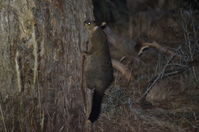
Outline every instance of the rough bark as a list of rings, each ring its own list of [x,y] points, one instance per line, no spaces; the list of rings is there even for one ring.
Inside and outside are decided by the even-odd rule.
[[[67,131],[82,131],[83,125],[79,124],[80,120],[85,119],[85,114],[83,111],[83,104],[80,86],[81,56],[80,49],[84,46],[86,39],[86,34],[83,27],[83,22],[87,19],[92,18],[92,4],[91,0],[44,0],[8,0],[4,1],[0,1],[0,36],[0,91],[4,98],[6,94],[10,95],[17,94],[28,96],[32,98],[36,98],[41,106],[45,116],[45,121],[46,131],[55,131],[55,128],[61,128]]]

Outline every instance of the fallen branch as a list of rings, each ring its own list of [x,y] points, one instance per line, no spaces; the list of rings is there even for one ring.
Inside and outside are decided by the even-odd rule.
[[[185,68],[181,68],[173,70],[167,71],[165,71],[164,75],[160,78],[160,76],[159,75],[155,76],[152,80],[151,79],[144,93],[141,97],[140,100],[144,100],[145,99],[147,95],[156,83],[161,79],[164,79],[168,77],[184,73],[184,72],[189,70],[191,68],[189,67]]]
[[[146,97],[149,92],[159,80],[163,78],[165,74],[166,69],[173,59],[174,59],[175,55],[173,55],[167,62],[160,73],[154,78],[151,80],[143,95],[142,95],[140,100],[142,101],[145,100]]]
[[[112,63],[113,67],[114,68],[120,72],[121,72],[124,77],[129,81],[131,78],[131,73],[127,67],[120,62],[114,59],[112,59]]]
[[[173,55],[164,67],[162,71],[152,79],[150,80],[148,85],[140,99],[140,101],[144,101],[147,95],[154,86],[159,80],[164,79],[168,77],[176,75],[181,74],[189,70],[194,66],[197,66],[199,64],[199,60],[197,59],[193,60],[195,61],[188,62],[187,66],[182,65],[182,66],[183,67],[172,70],[167,70],[166,72],[166,68],[167,68],[174,57]],[[180,66],[179,64],[178,66]]]
[[[168,48],[160,45],[159,43],[155,42],[155,41],[151,43],[142,41],[138,41],[136,47],[135,46],[137,53],[138,51],[138,56],[140,56],[146,48],[153,48],[159,51],[160,52],[165,54],[169,56],[174,56],[174,55],[179,58],[181,58],[181,56],[180,55],[176,55],[176,53]]]

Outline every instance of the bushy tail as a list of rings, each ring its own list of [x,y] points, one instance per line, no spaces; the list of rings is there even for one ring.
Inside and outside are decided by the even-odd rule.
[[[101,111],[101,105],[104,94],[99,92],[95,90],[94,91],[92,101],[92,107],[91,112],[88,119],[93,123],[94,122],[98,119]]]

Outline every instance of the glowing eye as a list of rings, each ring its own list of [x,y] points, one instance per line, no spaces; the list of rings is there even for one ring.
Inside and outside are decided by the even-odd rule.
[[[89,25],[92,23],[88,22],[88,26]]]

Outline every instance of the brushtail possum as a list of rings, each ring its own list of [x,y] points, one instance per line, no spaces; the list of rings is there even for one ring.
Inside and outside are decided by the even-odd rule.
[[[92,97],[92,105],[91,112],[88,119],[93,123],[94,122],[98,119],[101,111],[101,106],[105,90],[109,87],[113,80],[113,71],[110,54],[109,49],[109,47],[106,34],[103,31],[101,27],[96,25],[95,22],[91,21],[85,21],[84,24],[89,34],[89,43],[90,45],[89,49],[84,53],[86,54],[85,67],[84,71],[86,84],[87,88],[91,89],[95,89],[94,90]]]

